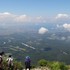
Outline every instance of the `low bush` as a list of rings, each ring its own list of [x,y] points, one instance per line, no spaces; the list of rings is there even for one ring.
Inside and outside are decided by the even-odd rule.
[[[47,65],[47,61],[44,59],[42,59],[38,61],[39,66],[46,66]]]

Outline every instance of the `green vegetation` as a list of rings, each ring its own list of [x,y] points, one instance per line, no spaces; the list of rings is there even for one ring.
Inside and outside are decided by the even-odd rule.
[[[14,68],[21,70],[23,69],[23,66],[21,62],[15,61],[14,64]]]
[[[64,63],[56,61],[52,62],[49,62],[48,65],[51,69],[52,70],[68,70],[68,69]]]
[[[47,61],[44,59],[40,60],[39,59],[38,64],[41,66],[46,66],[47,65]]]
[[[42,60],[39,60],[37,66],[35,66],[31,65],[32,70],[34,70],[36,68],[41,68],[43,70],[44,67],[44,70],[48,69],[46,70],[50,69],[48,70],[69,70],[70,69],[70,65],[66,65],[65,63],[56,61],[48,61],[44,59],[40,59]],[[14,60],[14,67],[13,65],[14,70],[19,69],[17,70],[22,70],[24,67],[24,65],[22,64],[23,63],[16,60]],[[7,61],[5,60],[3,60],[3,66],[4,70],[8,70]],[[33,66],[33,67],[32,68],[32,66]]]
[[[13,66],[14,70],[19,69],[17,70],[22,70],[23,68],[23,64],[22,63],[15,60],[14,60],[12,68]],[[3,62],[3,68],[4,70],[8,70],[8,68],[7,61],[5,59]]]
[[[51,70],[68,70],[69,68],[70,67],[66,65],[62,62],[54,61],[50,61],[52,62],[42,59],[41,60],[40,59],[38,63],[39,65],[39,66],[43,67],[43,66],[47,67]]]

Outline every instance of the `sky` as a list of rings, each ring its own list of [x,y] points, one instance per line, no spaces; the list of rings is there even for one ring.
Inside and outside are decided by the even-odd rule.
[[[55,15],[59,13],[66,13],[70,14],[69,10],[70,12],[69,6],[70,8],[70,0],[0,0],[0,12],[8,12],[16,14],[26,14],[32,16],[48,16],[46,15],[50,16]]]
[[[21,24],[29,23],[27,24],[34,23],[36,24],[37,23],[42,26],[41,28],[46,31],[48,30],[49,31],[48,29],[44,27],[40,24],[38,23],[43,23],[44,25],[47,24],[47,27],[49,25],[53,27],[52,29],[54,29],[53,25],[54,26],[55,24],[55,29],[62,29],[66,30],[70,32],[70,0],[0,0],[0,27],[5,27],[12,24],[18,25],[17,24],[21,25],[19,24],[23,23]],[[50,26],[49,28],[51,28]]]

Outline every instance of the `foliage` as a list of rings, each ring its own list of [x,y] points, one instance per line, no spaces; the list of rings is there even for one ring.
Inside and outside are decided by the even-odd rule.
[[[47,65],[47,61],[44,59],[42,59],[38,61],[38,64],[41,66],[46,66]]]
[[[38,68],[39,66],[43,67],[47,68],[47,67],[51,69],[49,70],[66,70],[70,69],[70,65],[65,65],[65,64],[61,62],[55,61],[52,62],[51,60],[51,62],[44,59],[42,59],[38,61],[38,66],[39,64]],[[14,65],[13,66],[14,70],[18,70],[16,69],[21,70],[23,69],[23,65],[22,62],[21,62],[14,60]],[[7,66],[6,56],[3,61],[3,68],[4,70],[8,70],[8,64]],[[32,64],[31,68],[35,68],[34,64],[33,66]]]
[[[68,69],[64,63],[56,61],[52,62],[49,62],[48,65],[50,69],[51,67],[51,70],[68,70]]]
[[[14,68],[17,69],[22,70],[23,68],[23,64],[21,62],[15,61],[14,62]]]
[[[16,69],[22,70],[23,68],[23,64],[22,63],[15,60],[14,61],[14,65],[13,66],[14,70],[18,70]],[[3,60],[3,68],[4,70],[8,70],[8,68],[7,61],[5,60]]]

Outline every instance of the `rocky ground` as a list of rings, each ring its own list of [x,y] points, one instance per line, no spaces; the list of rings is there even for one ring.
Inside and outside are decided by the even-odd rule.
[[[36,69],[31,69],[34,70],[51,70],[47,68],[34,68]]]
[[[42,67],[38,68],[34,68],[30,70],[51,70],[47,67]],[[24,68],[23,70],[25,70]],[[29,69],[28,68],[28,70],[29,70]]]

